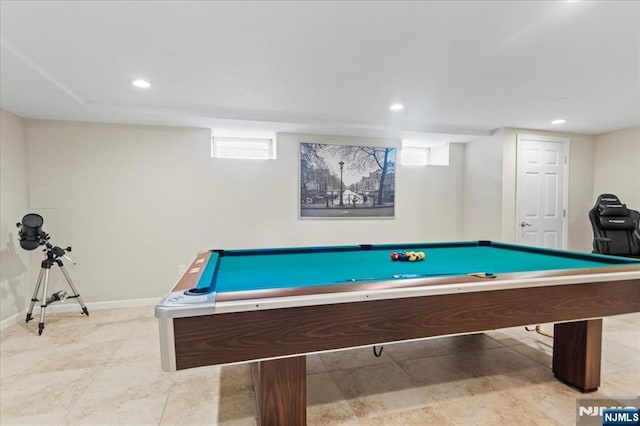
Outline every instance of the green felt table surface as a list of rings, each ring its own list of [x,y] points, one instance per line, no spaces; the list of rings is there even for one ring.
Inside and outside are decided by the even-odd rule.
[[[212,254],[198,285],[199,288],[211,286],[217,292],[225,292],[326,285],[408,278],[419,276],[463,275],[481,272],[497,274],[516,272],[592,268],[633,264],[633,260],[600,255],[523,247],[509,244],[493,243],[489,245],[481,245],[476,242],[461,242],[463,243],[408,245],[388,245],[369,246],[367,250],[357,246],[344,246],[332,248],[253,250],[230,250]],[[425,260],[413,262],[390,260],[391,252],[404,251],[423,251],[426,255]]]

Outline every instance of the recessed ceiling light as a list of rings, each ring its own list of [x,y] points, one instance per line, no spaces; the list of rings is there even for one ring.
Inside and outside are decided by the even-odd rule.
[[[565,122],[568,120],[564,119],[556,119],[551,122],[551,124],[555,125],[567,123]]]
[[[403,110],[404,109],[404,105],[397,103],[390,105],[390,110],[395,111]]]
[[[148,81],[140,79],[138,79],[133,81],[132,80],[132,85],[139,88],[144,88],[144,89],[152,87],[151,86],[151,85]]]

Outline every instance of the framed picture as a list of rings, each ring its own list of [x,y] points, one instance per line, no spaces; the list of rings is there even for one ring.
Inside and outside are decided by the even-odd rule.
[[[310,143],[300,142],[300,191],[299,214],[300,218],[393,218],[395,214],[395,186],[396,148],[372,146],[356,146]]]

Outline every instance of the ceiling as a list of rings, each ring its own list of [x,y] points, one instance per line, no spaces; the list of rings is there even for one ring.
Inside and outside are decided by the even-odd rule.
[[[211,127],[218,133],[226,131],[249,134],[283,131],[383,137],[409,135],[449,134],[451,139],[490,134],[491,129],[510,127],[592,134],[640,125],[640,2],[590,1],[508,1],[404,2],[400,1],[308,2],[184,2],[162,1],[112,2],[2,1],[0,5],[1,61],[1,106],[24,117],[104,122]],[[148,90],[133,88],[131,80],[142,77],[153,84]],[[406,105],[403,111],[388,110],[394,101]],[[549,123],[559,117],[568,122],[556,127]]]

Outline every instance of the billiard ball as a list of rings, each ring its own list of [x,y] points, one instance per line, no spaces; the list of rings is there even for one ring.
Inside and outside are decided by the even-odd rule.
[[[424,252],[420,251],[401,251],[397,252],[393,252],[390,257],[394,261],[408,261],[412,262],[424,260],[426,256]]]

